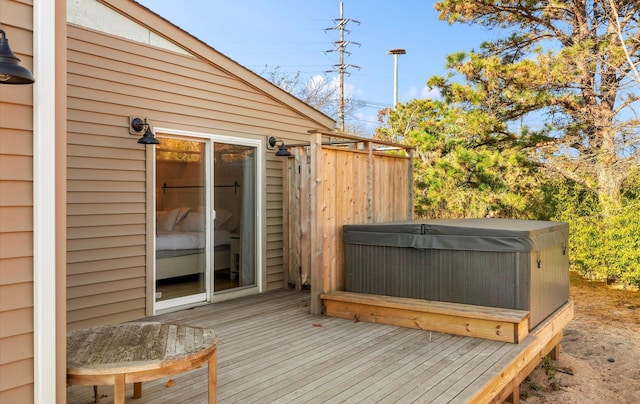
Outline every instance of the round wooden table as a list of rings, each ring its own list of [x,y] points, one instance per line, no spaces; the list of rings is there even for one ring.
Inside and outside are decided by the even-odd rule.
[[[94,327],[75,331],[67,335],[67,384],[90,385],[114,385],[114,404],[125,404],[126,383],[134,383],[134,398],[140,398],[142,394],[142,382],[172,375],[196,368],[208,361],[208,403],[215,403],[217,386],[216,365],[216,354],[218,338],[213,330],[179,324],[152,322],[132,322],[119,324]]]

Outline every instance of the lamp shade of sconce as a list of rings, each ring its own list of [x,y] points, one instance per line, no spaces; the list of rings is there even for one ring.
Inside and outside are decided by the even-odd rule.
[[[279,147],[278,151],[276,152],[276,156],[281,157],[290,157],[291,155],[291,154],[287,149],[287,148],[283,141],[282,143]]]
[[[156,145],[160,143],[151,130],[149,124],[146,119],[144,121],[140,118],[134,118],[131,122],[131,127],[134,131],[139,132],[145,130],[143,136],[136,141],[141,144],[151,144]]]
[[[287,147],[282,140],[278,140],[273,136],[272,136],[268,138],[268,142],[271,147],[275,147],[275,146],[279,141],[280,143],[280,147],[279,145],[278,150],[275,155],[278,157],[290,157],[291,153],[287,150]]]
[[[14,55],[9,46],[9,44],[4,31],[0,29],[0,84],[31,84],[35,82],[35,79],[29,70],[19,64],[20,59]]]

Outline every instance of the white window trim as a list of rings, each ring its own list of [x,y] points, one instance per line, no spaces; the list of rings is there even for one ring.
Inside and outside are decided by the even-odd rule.
[[[55,154],[56,146],[55,85],[56,23],[55,19],[56,13],[55,1],[36,1],[33,5],[33,68],[36,81],[33,87],[33,236],[34,340],[34,402],[39,403],[50,402],[56,395],[56,354],[57,350],[56,331],[56,206],[56,158]]]

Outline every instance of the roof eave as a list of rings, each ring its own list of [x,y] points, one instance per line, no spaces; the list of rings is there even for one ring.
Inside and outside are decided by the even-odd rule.
[[[253,87],[263,92],[275,100],[289,107],[315,122],[319,129],[334,130],[336,122],[330,117],[309,105],[223,54],[191,34],[144,6],[132,0],[96,0],[102,4],[146,27],[153,32],[196,56],[237,77]]]

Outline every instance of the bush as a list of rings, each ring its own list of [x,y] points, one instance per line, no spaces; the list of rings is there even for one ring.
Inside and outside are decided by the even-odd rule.
[[[590,278],[611,281],[617,281],[630,285],[640,286],[640,201],[634,192],[627,193],[617,208],[603,208],[603,204],[595,194],[577,186],[570,187],[555,185],[555,202],[556,214],[554,219],[568,222],[570,226],[570,234],[569,239],[571,264],[573,269]]]

